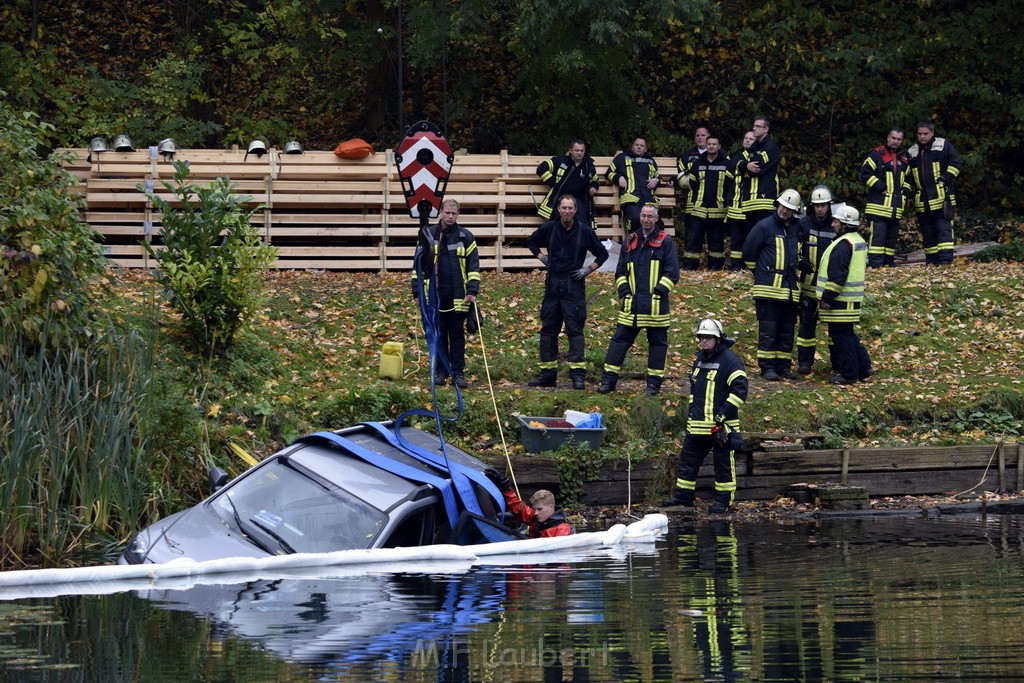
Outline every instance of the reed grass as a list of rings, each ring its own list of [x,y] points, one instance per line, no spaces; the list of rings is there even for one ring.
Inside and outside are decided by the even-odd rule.
[[[78,343],[43,352],[43,345],[27,349],[7,332],[2,340],[6,353],[0,360],[0,502],[0,570],[26,566],[53,566],[70,564],[98,538],[129,538],[148,503],[147,474],[150,466],[146,439],[140,432],[153,360],[152,343],[137,332],[103,334],[84,344]]]

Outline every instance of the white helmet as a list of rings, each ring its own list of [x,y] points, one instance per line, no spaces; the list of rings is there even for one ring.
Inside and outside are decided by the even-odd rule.
[[[859,226],[859,213],[857,209],[844,203],[840,203],[833,208],[832,214],[833,218],[838,219],[843,224],[855,228]]]
[[[694,332],[695,336],[714,336],[721,340],[725,338],[723,327],[720,322],[712,318],[705,318],[700,320]]]
[[[299,142],[295,140],[293,140],[286,143],[283,149],[283,154],[303,154],[304,150]]]
[[[176,144],[173,139],[167,138],[159,142],[158,147],[158,152],[166,158],[172,159],[177,150]]]
[[[103,152],[108,151],[108,147],[106,142],[103,138],[99,137],[94,137],[90,142],[90,152]]]
[[[114,141],[114,150],[118,152],[128,152],[135,151],[135,149],[130,138],[126,135],[117,135]]]
[[[829,204],[833,202],[833,197],[828,187],[823,185],[817,185],[812,191],[810,197],[810,204],[823,204],[827,203]]]
[[[794,189],[787,189],[780,194],[776,201],[776,203],[785,207],[789,208],[794,211],[798,211],[801,207],[801,198],[798,192]]]

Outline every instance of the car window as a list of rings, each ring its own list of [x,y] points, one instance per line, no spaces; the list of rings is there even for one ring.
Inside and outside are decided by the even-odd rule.
[[[387,521],[387,515],[341,489],[328,490],[316,482],[284,464],[282,460],[275,460],[237,482],[211,501],[210,505],[230,522],[236,522],[247,535],[256,536],[257,544],[279,554],[293,552],[327,552],[349,549],[369,548]]]

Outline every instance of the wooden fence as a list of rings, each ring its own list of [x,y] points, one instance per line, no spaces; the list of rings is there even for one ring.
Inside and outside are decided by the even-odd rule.
[[[284,154],[274,148],[261,158],[236,150],[178,150],[175,159],[189,161],[193,183],[207,183],[224,175],[255,204],[263,207],[256,222],[265,239],[279,248],[275,268],[374,270],[383,271],[408,270],[412,259],[419,224],[409,216],[391,149],[362,160],[341,160],[331,152],[309,151],[302,154]],[[548,190],[534,172],[544,157],[503,153],[492,155],[456,154],[446,194],[462,204],[460,223],[475,233],[483,269],[500,270],[537,267],[537,263],[525,245],[526,238],[542,223],[535,210]],[[169,195],[161,182],[173,180],[173,165],[153,149],[130,152],[103,152],[87,158],[88,150],[74,149],[78,159],[66,167],[81,180],[80,191],[86,202],[85,220],[103,236],[105,253],[113,261],[125,267],[149,267],[142,243],[160,244],[161,217],[140,187],[162,196]],[[594,205],[600,239],[621,241],[623,234],[616,190],[604,180]],[[675,159],[658,157],[663,182],[658,192],[666,227],[673,233]],[[605,172],[612,157],[595,158],[599,173]]]

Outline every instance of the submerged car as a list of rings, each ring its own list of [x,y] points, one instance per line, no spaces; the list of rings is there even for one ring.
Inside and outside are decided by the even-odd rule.
[[[234,557],[260,557],[296,553],[319,553],[353,549],[405,547],[445,543],[465,545],[522,538],[504,525],[504,497],[485,475],[487,465],[428,432],[405,426],[398,430],[384,423],[365,423],[338,432],[322,432],[303,437],[229,482],[225,472],[215,467],[210,472],[211,496],[195,506],[165,518],[138,533],[119,559],[119,564],[162,563],[183,558],[202,561]]]

